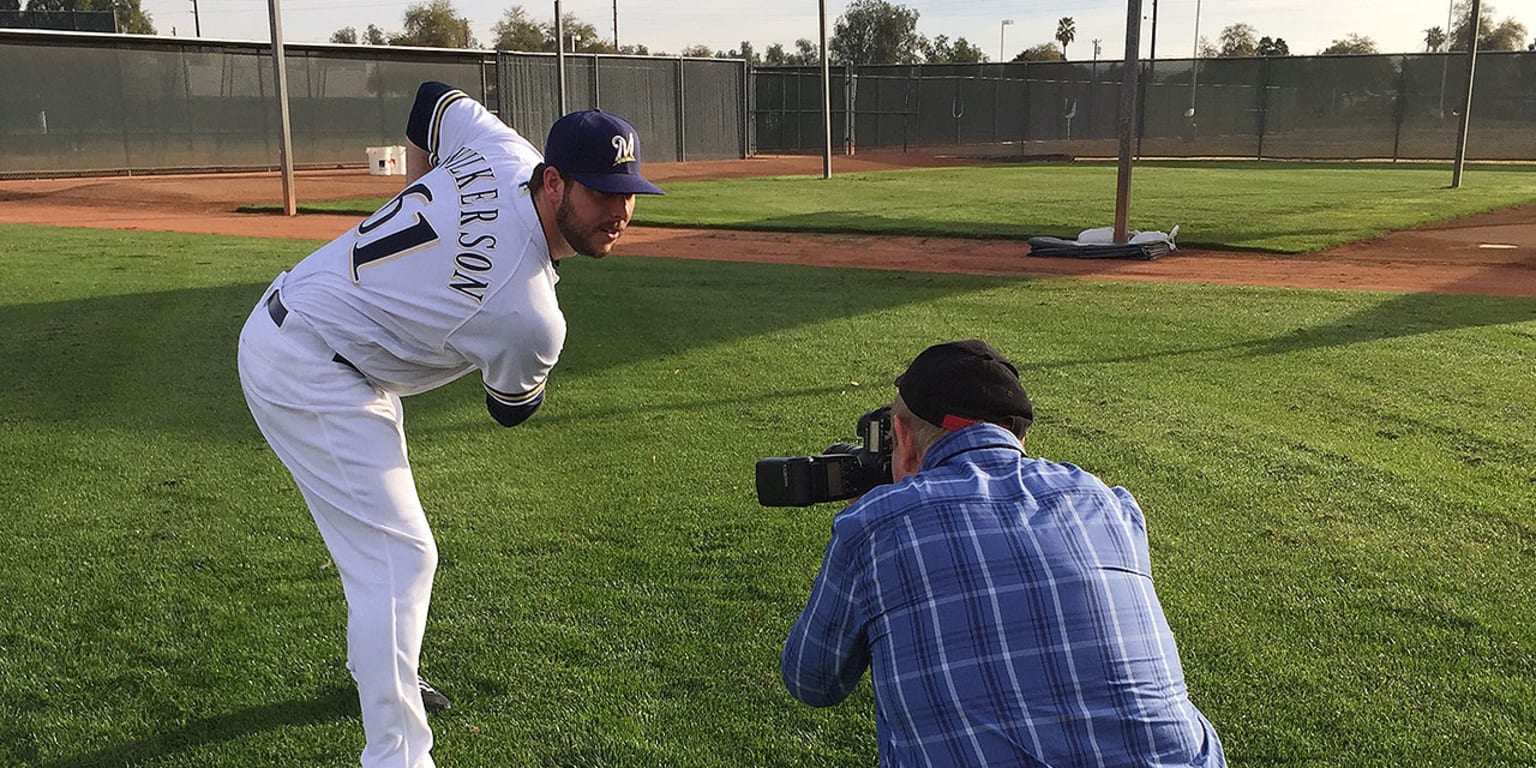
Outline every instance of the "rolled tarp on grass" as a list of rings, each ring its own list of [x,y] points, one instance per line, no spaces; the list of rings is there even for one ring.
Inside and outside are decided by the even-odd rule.
[[[1129,241],[1125,243],[1113,243],[1113,228],[1105,227],[1083,230],[1075,241],[1046,236],[1031,236],[1025,240],[1031,247],[1028,255],[1040,257],[1104,258],[1154,260],[1170,253],[1177,248],[1174,240],[1180,228],[1176,225],[1170,232],[1129,232]]]

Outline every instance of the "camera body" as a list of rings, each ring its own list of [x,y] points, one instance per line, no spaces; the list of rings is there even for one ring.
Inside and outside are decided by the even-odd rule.
[[[880,485],[893,482],[892,469],[893,438],[890,407],[886,406],[861,415],[857,428],[863,445],[857,446],[846,443],[834,443],[822,455],[763,458],[756,463],[756,488],[759,503],[764,506],[808,506],[816,503],[854,498]]]

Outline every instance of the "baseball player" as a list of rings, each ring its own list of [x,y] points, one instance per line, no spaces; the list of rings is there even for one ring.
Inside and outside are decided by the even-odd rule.
[[[347,660],[359,691],[366,742],[361,758],[363,768],[420,768],[433,766],[426,711],[448,707],[448,700],[420,678],[417,667],[438,554],[408,464],[401,397],[436,388],[479,369],[490,416],[505,427],[521,424],[540,407],[548,374],[561,352],[567,328],[555,294],[560,259],[576,252],[598,258],[609,253],[632,217],[635,194],[663,194],[640,174],[638,136],[628,122],[597,110],[571,113],[552,126],[543,153],[466,94],[440,82],[421,84],[408,121],[408,174],[405,189],[354,228],[278,276],[256,305],[239,336],[238,368],[246,401],[264,437],[295,479],[339,571],[348,606]]]

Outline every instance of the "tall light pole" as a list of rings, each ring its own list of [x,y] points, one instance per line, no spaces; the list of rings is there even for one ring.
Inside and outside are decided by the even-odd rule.
[[[554,26],[556,47],[557,97],[560,115],[566,114],[567,104],[565,62],[565,47],[558,42],[564,39],[564,30],[561,0],[554,0],[555,21]]]
[[[280,171],[284,201],[284,214],[291,217],[296,215],[296,194],[294,188],[294,176],[291,135],[291,127],[284,45],[281,20],[280,0],[268,0],[273,59],[274,83],[277,99],[278,121],[278,147]]]
[[[1440,89],[1439,110],[1439,117],[1442,121],[1445,115],[1444,104],[1445,89],[1449,56],[1449,52],[1453,49],[1454,41],[1453,14],[1455,0],[1450,0],[1448,6],[1446,32],[1446,42],[1442,47],[1445,54],[1442,58],[1442,77]]]
[[[193,9],[195,28],[195,36],[201,38],[200,25],[200,20],[197,0],[191,0]]]
[[[617,0],[614,0],[613,5],[613,27],[614,43],[615,52],[617,53],[619,49],[618,22],[618,4]]]
[[[1132,156],[1138,86],[1138,66],[1142,0],[1128,0],[1125,51],[1117,119],[1119,136],[1116,195],[1116,208],[1113,231],[1114,242],[1118,244],[1126,243],[1130,240],[1128,226],[1131,190]]]
[[[826,11],[826,0],[819,0],[819,57],[822,97],[821,109],[823,126],[823,179],[832,178],[831,146],[830,73],[829,63]]]
[[[1190,104],[1185,116],[1193,121],[1195,117],[1196,103],[1196,91],[1198,72],[1200,47],[1199,28],[1201,1],[1196,0],[1196,7],[1194,31],[1194,41],[1192,58]]]
[[[1015,23],[1013,19],[1002,19],[1000,27],[1000,40],[999,63],[1007,63],[1005,40],[1006,27]]]
[[[1467,136],[1470,119],[1470,113],[1473,103],[1473,88],[1475,77],[1475,61],[1478,51],[1481,0],[1471,0],[1468,19],[1469,29],[1469,42],[1467,54],[1466,97],[1459,121],[1451,188],[1460,188],[1465,160]]]

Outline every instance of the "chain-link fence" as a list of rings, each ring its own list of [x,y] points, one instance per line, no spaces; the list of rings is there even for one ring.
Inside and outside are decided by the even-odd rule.
[[[270,45],[110,35],[0,32],[0,150],[0,174],[128,172],[188,169],[272,168],[278,164],[278,125]],[[412,49],[387,47],[285,45],[294,163],[302,168],[364,164],[366,147],[399,144],[417,86],[424,80],[439,80],[465,89],[539,145],[559,111],[554,55]],[[645,159],[653,161],[742,157],[746,154],[745,65],[740,61],[567,56],[568,109],[598,106],[631,120],[642,134]]]
[[[1137,151],[1144,156],[1357,159],[1449,159],[1454,156],[1459,114],[1465,103],[1466,54],[1296,57],[1143,61],[1137,125]],[[1118,152],[1118,94],[1123,66],[1117,62],[1039,62],[1033,63],[840,67],[832,69],[832,141],[839,152],[861,148],[944,149],[980,154],[1034,156],[1112,156]],[[1478,59],[1466,156],[1481,160],[1536,160],[1536,53],[1483,52]],[[820,71],[814,68],[760,68],[753,71],[753,125],[757,152],[818,152],[822,146]]]
[[[278,130],[268,44],[0,30],[0,175],[276,167]],[[1142,156],[1195,157],[1451,159],[1460,112],[1465,103],[1465,54],[1143,61],[1136,147]],[[833,140],[838,149],[901,148],[1018,156],[1112,156],[1118,152],[1117,113],[1122,66],[1116,62],[1043,62],[995,64],[838,67],[832,71]],[[821,86],[818,68],[758,68],[749,73],[739,60],[567,55],[565,109],[598,106],[632,121],[642,136],[647,161],[728,159],[756,152],[819,152],[822,147]],[[540,139],[561,110],[555,55],[356,46],[293,45],[286,48],[295,164],[312,167],[361,164],[366,146],[398,144],[417,83],[433,78],[467,89],[527,136]],[[1480,53],[1466,156],[1479,160],[1536,160],[1536,53]]]
[[[643,159],[654,161],[740,158],[745,156],[747,119],[745,62],[737,60],[723,60],[585,55],[566,56],[565,112],[596,107],[627,119],[643,137]],[[550,125],[562,113],[558,95],[557,58],[552,54],[499,54],[502,117],[511,125]]]

